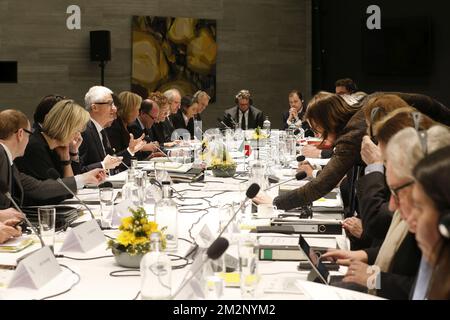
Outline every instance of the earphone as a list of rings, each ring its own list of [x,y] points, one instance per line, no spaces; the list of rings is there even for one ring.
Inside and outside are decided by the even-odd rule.
[[[418,135],[424,156],[427,156],[428,152],[427,139],[427,131],[425,130],[420,130],[420,126],[421,118],[422,116],[420,112],[413,112],[412,115],[413,120],[414,124],[414,127]]]
[[[449,209],[442,211],[438,224],[438,228],[440,233],[444,238],[449,239],[450,239],[450,209]]]

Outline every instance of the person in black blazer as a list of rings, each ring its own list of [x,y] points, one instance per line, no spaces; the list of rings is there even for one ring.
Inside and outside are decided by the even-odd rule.
[[[198,104],[193,102],[192,96],[184,96],[181,100],[181,107],[176,114],[170,115],[170,119],[173,124],[175,129],[184,129],[188,130],[193,140],[194,136],[194,117],[197,111]]]
[[[121,164],[122,158],[115,156],[115,152],[112,147],[105,129],[112,124],[117,115],[117,109],[113,98],[113,94],[111,90],[102,86],[95,86],[90,88],[85,97],[85,108],[90,114],[91,120],[87,125],[86,130],[82,133],[83,141],[79,149],[80,156],[83,172],[94,168],[113,169]],[[137,138],[134,143],[139,142]]]
[[[89,119],[89,113],[72,100],[63,100],[57,102],[47,115],[42,126],[41,131],[35,131],[31,136],[23,157],[16,159],[15,162],[21,172],[23,172],[38,179],[44,180],[50,178],[47,172],[51,168],[55,169],[59,173],[61,177],[68,177],[81,173],[81,167],[78,154],[78,148],[82,141],[81,134],[84,130]]]
[[[297,90],[294,90],[289,93],[289,105],[290,109],[282,114],[282,130],[288,130],[289,126],[293,125],[297,128],[301,127],[305,132],[305,137],[314,137],[314,133],[310,127],[307,121],[302,121],[304,120],[304,116],[306,112],[306,107],[304,103],[303,97],[301,92]]]
[[[237,105],[224,111],[224,122],[230,127],[236,127],[241,128],[245,130],[250,129],[254,129],[258,127],[263,128],[264,116],[263,112],[252,105],[253,103],[249,90],[241,90],[236,96],[235,101]]]
[[[138,137],[134,137],[132,133],[129,132],[127,127],[137,119],[141,105],[142,98],[136,94],[128,91],[123,91],[118,96],[120,104],[117,109],[117,119],[114,120],[111,126],[106,129],[107,134],[112,148],[117,156],[123,156],[124,162],[129,166],[131,161],[131,157],[135,157],[139,159],[144,159],[149,155],[146,153],[140,153],[141,151],[152,152],[156,150],[155,145],[146,143],[144,133]],[[123,169],[127,168],[122,164]]]
[[[26,116],[20,111],[8,109],[0,112],[0,184],[4,185],[19,205],[34,205],[53,204],[61,201],[72,195],[56,181],[51,179],[39,180],[20,172],[17,169],[13,161],[18,157],[23,155],[31,133],[30,128],[30,124]],[[77,178],[73,177],[62,178],[62,181],[74,192],[88,183],[97,184],[106,178],[103,170],[97,169],[79,176]],[[12,205],[9,199],[2,193],[0,193],[0,209],[5,209]]]
[[[154,142],[155,140],[152,133],[151,129],[157,119],[159,111],[158,105],[150,99],[142,100],[141,106],[139,111],[139,115],[135,121],[128,126],[128,131],[133,134],[134,137],[138,137],[143,135],[145,135],[144,140],[148,143]]]
[[[40,131],[44,122],[46,116],[56,103],[62,100],[66,99],[66,98],[60,95],[47,95],[41,100],[36,108],[34,113],[33,116],[34,123],[33,124],[33,131]]]

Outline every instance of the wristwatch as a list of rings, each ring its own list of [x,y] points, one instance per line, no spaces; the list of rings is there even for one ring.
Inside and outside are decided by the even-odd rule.
[[[72,165],[71,164],[71,160],[61,160],[60,163],[64,166]]]

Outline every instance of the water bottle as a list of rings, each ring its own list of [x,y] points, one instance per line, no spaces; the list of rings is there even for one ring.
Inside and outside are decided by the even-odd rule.
[[[177,226],[178,214],[177,206],[171,197],[171,187],[169,181],[162,181],[162,199],[155,204],[155,222],[157,223],[160,230],[165,228],[166,244],[167,242],[166,249],[169,251],[176,251],[178,242],[178,230]]]
[[[145,254],[140,263],[141,285],[141,296],[143,300],[154,300],[171,299],[171,260],[162,250],[161,239],[159,233],[153,232],[150,237],[150,242],[151,250],[149,253]]]
[[[267,115],[266,118],[264,122],[263,123],[263,130],[266,135],[270,135],[271,125],[271,121],[270,123],[269,118]]]

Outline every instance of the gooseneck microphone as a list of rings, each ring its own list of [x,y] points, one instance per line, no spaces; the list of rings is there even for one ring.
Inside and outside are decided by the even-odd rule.
[[[61,185],[73,196],[80,202],[80,204],[84,206],[88,211],[89,212],[92,219],[95,220],[101,225],[100,221],[97,221],[93,213],[90,208],[86,205],[86,203],[79,198],[63,181],[60,177],[59,173],[53,168],[49,168],[47,171],[47,175],[51,178],[55,180]]]
[[[180,286],[177,290],[172,296],[172,298],[175,298],[181,291],[196,275],[202,268],[205,263],[209,260],[216,260],[221,257],[223,253],[228,249],[229,243],[227,239],[218,237],[214,242],[213,242],[207,250],[206,253],[206,259],[204,259],[197,269],[191,275],[186,281],[183,280]]]
[[[224,128],[228,129],[232,129],[224,122],[224,120],[219,117],[218,119],[217,117],[217,120],[220,124],[224,126]]]
[[[234,213],[232,217],[230,218],[228,222],[224,227],[219,234],[217,238],[220,238],[222,234],[223,234],[230,224],[233,221],[237,214],[244,206],[247,201],[254,198],[259,192],[260,191],[260,187],[258,184],[254,183],[250,185],[246,192],[246,197],[240,206]]]
[[[299,171],[294,177],[276,184],[273,185],[265,189],[264,191],[267,191],[284,184],[294,180],[298,180],[299,181],[304,179],[308,176],[307,175],[305,171]]]
[[[11,202],[16,209],[18,211],[23,214],[23,218],[28,226],[35,234],[38,237],[42,247],[46,246],[39,232],[38,231],[32,224],[20,208],[13,198],[6,185],[3,181],[0,181],[0,192],[6,196]]]
[[[113,184],[111,182],[107,181],[104,182],[98,185],[98,187],[99,189],[104,188],[113,188]]]
[[[296,160],[298,161],[296,162],[301,162],[305,161],[306,158],[304,157],[306,156],[300,155],[298,156],[297,156]]]
[[[232,123],[232,124],[236,129],[238,126],[238,124],[229,113],[226,113],[224,118],[226,118],[224,119],[230,122],[228,123]]]

